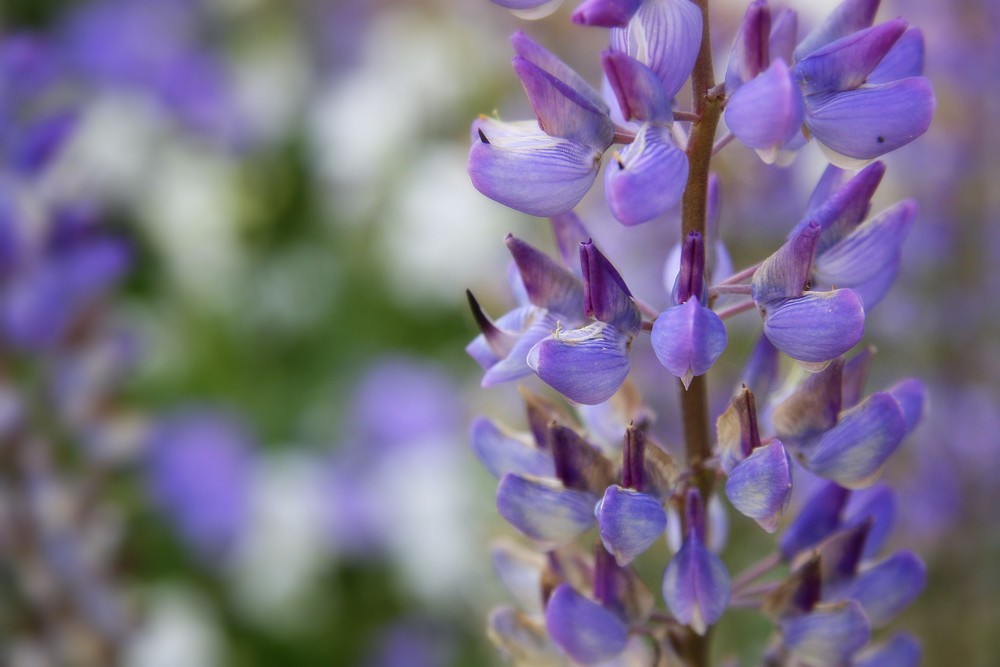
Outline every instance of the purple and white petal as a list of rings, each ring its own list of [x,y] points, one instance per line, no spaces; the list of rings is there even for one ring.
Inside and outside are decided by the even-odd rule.
[[[628,350],[631,337],[612,326],[602,322],[597,322],[585,328],[566,331],[558,330],[550,336],[540,341],[528,352],[527,365],[545,382],[574,402],[593,405],[608,400],[623,384],[629,372]]]
[[[500,540],[490,546],[490,556],[493,569],[501,583],[520,608],[530,613],[541,613],[543,600],[542,575],[546,562],[543,554],[527,549],[507,540]]]
[[[909,77],[922,76],[924,68],[924,37],[922,31],[917,28],[910,27],[896,42],[874,70],[868,76],[867,83],[872,84],[886,83]]]
[[[881,0],[845,0],[832,11],[822,23],[801,41],[794,51],[794,60],[800,60],[815,51],[836,40],[871,26]]]
[[[517,31],[510,38],[516,54],[541,68],[557,79],[566,83],[595,107],[605,113],[609,112],[609,107],[600,94],[567,64],[528,36],[522,31]]]
[[[770,443],[754,450],[748,457],[733,468],[726,483],[726,495],[739,512],[754,520],[769,533],[775,532],[781,516],[790,498],[792,485],[791,461],[781,441],[775,440]]]
[[[565,658],[561,651],[553,644],[541,623],[514,608],[505,606],[494,608],[490,613],[488,618],[486,632],[491,642],[518,664],[542,665],[554,667],[565,664]]]
[[[681,624],[690,626],[695,632],[701,635],[722,616],[728,604],[730,596],[730,577],[722,561],[704,546],[696,531],[692,530],[666,568],[663,583],[663,595],[669,609]]]
[[[585,0],[574,11],[571,16],[571,20],[576,24],[600,27],[625,27],[642,3],[642,0]]]
[[[743,143],[755,149],[765,162],[773,163],[781,147],[791,141],[799,131],[805,116],[805,108],[802,96],[786,64],[781,59],[773,61],[767,70],[738,89],[728,101],[725,111],[725,121],[731,132]]]
[[[916,599],[926,586],[927,580],[926,566],[917,555],[909,551],[901,551],[862,572],[847,586],[840,591],[838,597],[855,600],[861,604],[872,627],[880,627],[886,624]]]
[[[810,292],[796,298],[789,299],[770,309],[765,313],[764,332],[775,347],[794,359],[805,362],[823,362],[833,359],[846,352],[861,340],[864,332],[865,313],[862,299],[850,289],[839,289],[829,292]]]
[[[661,538],[666,527],[667,518],[661,500],[651,495],[613,485],[608,487],[602,500],[595,509],[600,529],[601,540],[609,553],[613,554],[618,565],[623,567]]]
[[[594,508],[597,498],[592,494],[581,491],[566,489],[556,480],[529,477],[508,473],[501,480],[497,490],[497,507],[499,514],[524,535],[547,546],[560,546],[568,543],[587,530],[595,523]]]
[[[624,650],[628,639],[628,629],[624,622],[609,610],[580,594],[565,582],[557,587],[548,601],[545,614],[546,627],[553,642],[561,648],[576,662],[583,665],[590,665],[611,659]]]
[[[912,77],[884,84],[868,85],[846,92],[806,98],[806,124],[818,142],[828,149],[828,158],[840,155],[857,160],[873,159],[907,144],[923,134],[929,126],[936,106],[936,100],[930,83],[925,77]]]
[[[691,0],[645,0],[625,28],[613,28],[611,32],[611,43],[614,50],[624,52],[650,67],[658,76],[668,97],[676,95],[691,74],[700,46],[702,35],[702,12]]]
[[[483,194],[493,200],[529,215],[547,217],[570,210],[579,203],[592,186],[599,168],[601,153],[587,146],[545,134],[534,121],[505,123],[482,117],[474,123],[473,129],[477,136],[470,150],[468,171],[474,186]]]
[[[794,67],[793,75],[805,95],[811,95],[851,90],[865,83],[868,76],[907,29],[908,24],[901,19],[896,19],[853,33],[837,40],[801,59]]]
[[[637,132],[635,140],[609,162],[605,171],[605,192],[608,204],[615,218],[624,225],[631,226],[646,222],[664,213],[679,202],[686,186],[689,168],[687,154],[675,145],[669,127],[644,123]]]
[[[793,656],[805,664],[831,667],[848,664],[852,655],[868,643],[871,633],[868,621],[860,604],[854,601],[845,601],[836,603],[819,605],[809,614],[783,619],[780,625],[783,640]]]
[[[490,473],[498,479],[509,473],[546,477],[556,476],[552,457],[549,453],[541,450],[533,443],[529,443],[504,432],[487,418],[479,417],[473,421],[470,432],[472,446],[477,456]]]
[[[687,388],[692,378],[708,371],[725,349],[727,342],[727,335],[724,323],[713,311],[703,306],[697,298],[689,298],[685,303],[669,308],[657,317],[651,333],[651,342],[655,353],[661,364],[682,381]]]

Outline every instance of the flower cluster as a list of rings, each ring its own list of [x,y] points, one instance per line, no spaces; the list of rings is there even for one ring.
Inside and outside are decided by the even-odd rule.
[[[558,261],[511,235],[505,240],[515,262],[510,281],[519,306],[494,321],[468,296],[481,333],[466,349],[485,370],[484,387],[536,375],[569,402],[570,408],[522,388],[530,432],[519,433],[484,417],[473,422],[471,445],[498,482],[498,513],[534,546],[534,551],[503,541],[492,549],[494,568],[518,605],[497,608],[490,617],[488,635],[518,665],[707,665],[709,629],[732,607],[759,609],[774,625],[765,665],[916,665],[920,651],[915,639],[902,633],[872,644],[873,635],[916,597],[925,585],[924,564],[910,551],[880,554],[895,513],[895,495],[879,479],[888,460],[923,417],[926,401],[924,385],[913,377],[867,395],[864,386],[875,348],[861,347],[867,318],[896,278],[904,241],[918,214],[915,201],[904,201],[871,215],[871,200],[887,168],[876,158],[913,140],[928,128],[936,101],[922,70],[922,34],[899,19],[872,26],[879,2],[847,0],[798,44],[793,11],[772,13],[765,0],[752,2],[734,40],[724,84],[713,84],[706,4],[678,0],[586,1],[573,14],[574,22],[611,28],[609,48],[602,55],[607,101],[555,56],[521,33],[514,35],[515,66],[538,122],[510,123],[483,117],[474,122],[468,173],[485,195],[525,213],[549,217],[560,252]],[[729,139],[714,136],[723,117],[732,136],[754,149],[764,161],[787,165],[791,154],[814,139],[831,161],[784,244],[757,264],[733,273],[716,229],[721,188],[708,163]],[[635,297],[609,259],[598,250],[573,208],[592,186],[604,152],[615,142],[626,145],[606,166],[604,189],[610,214],[627,226],[658,219],[684,197],[683,238],[667,263],[667,294],[647,300]],[[660,364],[680,381],[684,448],[659,440],[653,416],[631,376],[630,354],[644,330]],[[710,429],[705,376],[728,346],[727,319],[755,309],[764,327],[731,401]],[[720,498],[777,538],[773,554],[733,577],[722,558],[727,532]],[[661,572],[662,609],[631,563],[665,540],[672,554]],[[690,75],[695,110],[678,112],[674,98]],[[813,494],[789,517],[793,492]],[[497,3],[521,11],[546,3]],[[578,544],[594,528],[593,550]],[[670,301],[660,313],[644,304]],[[579,244],[579,271],[571,248]]]

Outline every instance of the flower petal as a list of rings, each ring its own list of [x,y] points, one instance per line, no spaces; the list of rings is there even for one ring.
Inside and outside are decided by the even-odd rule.
[[[741,86],[754,78],[767,68],[769,60],[769,39],[771,31],[771,12],[766,0],[754,0],[749,6],[737,33],[730,54],[725,77],[726,94],[732,95]]]
[[[548,218],[559,250],[559,255],[564,265],[579,276],[582,275],[579,266],[579,245],[591,238],[576,212],[567,211]]]
[[[793,80],[786,64],[778,58],[762,74],[740,87],[728,101],[725,111],[725,120],[731,132],[743,143],[760,151],[776,151],[795,137],[799,131],[805,116],[805,108],[801,92]]]
[[[585,312],[587,316],[608,324],[632,336],[637,334],[641,326],[642,317],[627,286],[619,273],[606,257],[588,240],[580,245],[580,261],[584,276]]]
[[[498,479],[508,473],[514,473],[546,477],[554,477],[555,471],[552,456],[536,447],[501,431],[491,420],[480,417],[474,420],[471,427],[471,442],[476,455],[491,474]]]
[[[610,611],[575,591],[570,585],[564,583],[557,587],[548,601],[545,615],[546,627],[553,642],[561,648],[577,663],[588,665],[611,659],[624,650],[628,637],[628,630],[623,621]]]
[[[522,31],[517,31],[510,38],[516,54],[536,65],[550,74],[557,79],[569,85],[580,95],[584,97],[596,108],[605,113],[609,112],[609,107],[598,92],[568,65],[528,36]]]
[[[490,556],[494,571],[506,590],[510,593],[520,608],[532,613],[540,613],[542,609],[543,594],[542,583],[542,573],[546,563],[544,555],[524,548],[508,540],[502,540],[491,545]]]
[[[876,556],[891,532],[895,521],[897,500],[895,493],[892,488],[884,484],[876,484],[869,488],[852,494],[852,500],[848,503],[847,514],[843,525],[850,527],[859,525],[864,522],[870,522],[871,526],[864,547],[862,558],[866,560]]]
[[[698,634],[704,635],[708,626],[714,624],[721,616],[727,607],[730,596],[730,577],[722,561],[703,545],[696,531],[690,531],[682,546],[666,568],[663,584],[663,595],[668,607],[680,623],[690,626]]]
[[[474,186],[484,195],[500,203],[527,214],[542,217],[552,216],[573,208],[589,190],[595,179],[599,166],[601,153],[587,146],[544,134],[535,122],[519,123],[505,123],[482,117],[473,124],[473,131],[479,135],[470,149],[468,171]]]
[[[623,116],[627,120],[653,121],[668,123],[673,120],[672,103],[656,74],[648,67],[627,54],[613,51],[605,51],[602,55],[602,66],[617,99]]]
[[[597,322],[585,328],[566,331],[560,330],[537,343],[528,353],[527,363],[542,380],[574,402],[592,405],[606,401],[620,388],[629,372],[628,349],[630,338],[612,326],[602,322]]]
[[[765,314],[764,333],[777,348],[792,358],[806,362],[818,362],[830,360],[844,353],[860,341],[864,331],[864,307],[860,297],[850,289],[839,289],[829,292],[809,292],[798,298],[790,299],[771,309]]]
[[[616,485],[608,487],[602,500],[595,510],[600,528],[601,539],[608,552],[614,555],[619,566],[625,567],[636,557],[647,549],[662,536],[666,527],[667,518],[661,501],[653,496]]]
[[[578,277],[542,252],[509,233],[504,240],[515,262],[529,300],[533,305],[552,311],[565,319],[563,325],[573,325],[583,321],[584,305],[584,286]]]
[[[929,126],[936,106],[935,96],[928,80],[923,77],[912,77],[884,84],[862,86],[857,89],[840,93],[806,98],[806,124],[817,141],[836,153],[851,158],[863,160],[873,159],[907,144],[923,134]]]
[[[774,253],[765,260],[754,274],[751,282],[753,300],[760,307],[776,304],[788,298],[802,295],[811,274],[811,269],[816,247],[820,237],[821,229],[817,223],[811,222],[796,232]]]
[[[813,546],[825,538],[837,528],[840,523],[840,515],[851,492],[836,484],[829,481],[811,496],[785,532],[779,543],[779,549],[784,559],[791,560],[798,553]]]
[[[657,74],[668,97],[674,97],[691,74],[701,44],[702,32],[702,11],[689,0],[645,0],[625,28],[612,28],[611,43],[614,50],[626,53],[648,66]]]
[[[924,39],[922,31],[916,28],[910,27],[896,42],[874,70],[868,75],[867,82],[871,84],[885,83],[909,77],[922,76],[924,67]]]
[[[571,15],[571,20],[576,24],[601,27],[624,27],[642,4],[642,0],[584,0]]]
[[[772,17],[769,41],[769,51],[771,60],[780,58],[787,63],[794,62],[793,53],[796,43],[798,28],[798,16],[796,11],[788,8],[780,8]]]
[[[769,533],[775,532],[780,518],[790,498],[792,486],[791,461],[781,441],[775,440],[767,445],[755,449],[748,457],[733,468],[726,483],[726,495],[739,512],[753,519]]]
[[[727,342],[727,335],[724,323],[713,311],[701,305],[698,299],[690,298],[683,304],[669,308],[657,317],[651,333],[651,342],[655,353],[661,364],[688,386],[692,377],[701,375],[708,371],[725,349]]]
[[[794,67],[794,77],[806,95],[844,91],[856,88],[865,82],[867,77],[907,29],[908,24],[901,19],[895,19],[851,34],[837,40],[801,59]]]
[[[624,225],[633,226],[653,219],[678,203],[686,186],[689,168],[687,155],[673,143],[669,128],[644,122],[637,133],[635,140],[625,148],[605,169],[605,192],[608,204],[615,218]]]
[[[849,663],[851,656],[866,644],[870,637],[870,627],[860,604],[854,601],[845,601],[837,603],[817,606],[815,610],[808,614],[784,619],[780,624],[783,640],[794,657],[806,664],[833,667]]]
[[[821,434],[835,425],[842,406],[842,390],[844,363],[842,359],[836,359],[820,372],[810,374],[789,397],[775,407],[772,413],[772,422],[779,437],[793,445],[805,442]]]
[[[911,432],[922,419],[927,401],[927,390],[923,382],[915,378],[909,378],[898,382],[888,389],[888,393],[898,402],[903,411],[907,433]]]
[[[529,351],[538,342],[551,334],[558,325],[557,317],[551,312],[537,308],[532,308],[530,312],[533,316],[529,327],[522,332],[508,355],[494,364],[485,372],[481,383],[483,387],[488,387],[514,380],[530,375],[531,369],[526,362]]]
[[[865,283],[879,277],[887,267],[891,270],[913,223],[917,212],[915,201],[908,200],[898,204],[867,220],[826,251],[817,255],[814,265],[815,276],[825,283],[849,287]]]
[[[872,567],[862,572],[846,587],[837,596],[841,598],[855,600],[861,604],[872,626],[881,627],[890,621],[900,612],[916,599],[926,586],[927,580],[926,567],[917,555],[909,551],[900,551]]]
[[[523,613],[511,607],[497,607],[490,611],[487,623],[487,635],[493,644],[517,664],[539,665],[541,667],[559,667],[565,664],[565,657],[553,644],[541,624]]]
[[[878,646],[867,649],[858,656],[854,663],[854,667],[919,667],[921,656],[921,649],[918,641],[906,633],[897,633],[888,641]]]
[[[501,480],[497,490],[497,507],[499,514],[524,535],[545,545],[556,546],[567,544],[595,524],[594,507],[597,499],[590,493],[564,488],[559,481],[511,474],[507,474]]]
[[[845,0],[832,11],[823,22],[806,37],[796,48],[794,52],[794,60],[800,60],[817,50],[836,40],[871,26],[881,0]]]

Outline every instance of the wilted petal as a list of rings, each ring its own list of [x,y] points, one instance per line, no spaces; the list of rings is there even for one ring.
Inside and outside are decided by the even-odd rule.
[[[866,650],[860,654],[854,663],[854,667],[919,667],[921,656],[921,650],[919,642],[911,636],[905,633],[897,633],[889,641]]]
[[[748,457],[733,468],[726,483],[726,495],[738,511],[754,520],[769,533],[775,532],[777,525],[790,497],[792,487],[791,462],[781,442],[776,440],[769,444],[755,449]]]
[[[601,152],[587,146],[544,134],[535,122],[505,123],[482,117],[474,125],[474,130],[478,135],[470,150],[468,171],[474,186],[485,196],[521,212],[541,217],[556,215],[574,207],[592,186],[599,167]]]
[[[576,9],[571,16],[571,20],[575,23],[583,25],[603,27],[624,27],[642,4],[642,0],[585,0]]]
[[[872,627],[881,627],[893,619],[896,615],[913,602],[926,586],[926,567],[917,555],[909,551],[900,551],[876,565],[858,574],[856,578],[838,594],[838,598],[857,600],[862,606]]]
[[[916,28],[910,27],[896,42],[874,70],[868,76],[867,83],[872,84],[885,83],[909,77],[919,76],[923,74],[924,64],[924,39],[922,31]]]
[[[753,275],[752,282],[752,296],[758,307],[779,302],[790,297],[796,297],[802,294],[811,274],[811,268],[815,251],[821,232],[820,226],[815,223],[810,223],[796,232],[774,253],[765,260]]]
[[[513,67],[519,78],[538,120],[539,126],[546,134],[589,146],[597,151],[603,151],[610,145],[614,137],[614,126],[606,111],[599,108],[568,84],[560,80],[539,66],[520,56],[514,56]]]
[[[852,91],[806,98],[806,123],[815,138],[822,144],[837,154],[860,160],[873,159],[907,144],[925,132],[930,124],[936,104],[935,96],[928,80],[922,77],[912,77],[888,83],[861,87]]]
[[[554,477],[555,471],[552,456],[548,453],[542,451],[532,443],[528,443],[503,432],[490,420],[481,417],[474,420],[471,427],[471,442],[476,455],[491,474],[498,479],[508,473],[546,477]]]
[[[542,252],[509,233],[504,240],[513,258],[525,288],[529,301],[536,306],[552,311],[570,321],[562,324],[574,324],[582,320],[584,309],[584,295],[583,284],[577,276]]]
[[[897,401],[888,393],[876,393],[855,407],[843,413],[837,425],[822,436],[803,453],[803,464],[814,473],[852,488],[861,488],[870,484],[876,478],[885,462],[899,445],[905,432],[905,421],[902,409]]]
[[[830,481],[811,496],[780,539],[779,548],[785,560],[790,560],[798,553],[816,544],[825,538],[839,526],[841,512],[850,494],[848,490]]]
[[[722,561],[704,546],[696,531],[690,531],[682,546],[666,568],[663,584],[663,595],[668,607],[680,623],[690,626],[697,634],[702,634],[721,617],[728,604],[730,596],[730,577]]]
[[[878,277],[886,267],[892,267],[916,216],[917,208],[915,201],[907,200],[888,209],[861,224],[840,241],[816,257],[814,265],[815,276],[825,283],[849,287],[867,282]]]
[[[593,405],[608,400],[622,385],[629,372],[628,337],[614,327],[601,322],[597,322],[585,328],[566,331],[560,330],[537,343],[528,353],[527,364],[542,380],[571,400],[580,403]]]
[[[689,0],[645,0],[624,29],[612,28],[612,46],[615,50],[627,53],[652,69],[658,76],[668,97],[673,97],[691,74],[700,46],[702,34],[702,11]]]
[[[543,554],[526,549],[506,540],[502,540],[491,545],[490,556],[494,571],[505,588],[515,600],[520,608],[532,613],[540,613],[542,609],[542,572],[545,566],[545,558]]]
[[[786,64],[780,59],[774,61],[764,73],[740,87],[727,103],[725,111],[725,120],[731,132],[742,142],[759,151],[769,151],[776,155],[778,149],[794,138],[799,131],[805,116],[805,108],[802,96]]]
[[[651,342],[655,353],[661,364],[688,386],[692,377],[704,374],[715,362],[725,349],[727,341],[725,325],[715,313],[702,305],[697,298],[690,298],[683,304],[669,308],[657,317],[651,333]]]
[[[792,358],[806,362],[820,362],[832,359],[844,353],[860,341],[864,331],[864,307],[860,297],[850,289],[838,289],[831,292],[809,292],[798,298],[790,299],[771,309],[765,315],[764,332],[777,348]]]
[[[926,387],[923,382],[915,378],[909,378],[898,382],[886,391],[898,402],[903,412],[905,423],[906,433],[911,432],[922,419],[927,401]]]
[[[559,481],[508,474],[501,479],[497,492],[497,507],[499,514],[524,535],[547,545],[558,546],[568,543],[595,524],[594,507],[597,499],[590,493],[564,488]]]
[[[607,487],[604,497],[595,510],[600,528],[601,539],[608,552],[614,555],[617,563],[621,566],[627,565],[637,556],[646,550],[662,536],[666,526],[666,515],[660,500],[653,496],[630,489],[625,489],[617,485]]]
[[[517,31],[511,37],[511,42],[517,55],[529,61],[547,72],[557,79],[567,84],[580,95],[585,98],[596,108],[607,114],[609,108],[599,93],[568,65],[528,36],[522,31]]]
[[[487,623],[487,635],[494,644],[517,664],[533,665],[531,667],[564,667],[566,663],[565,657],[552,643],[541,624],[516,609],[509,607],[499,607],[491,610]]]
[[[826,19],[797,46],[794,53],[795,60],[800,60],[809,54],[836,40],[871,26],[881,0],[845,0],[829,14]]]
[[[564,650],[572,659],[581,664],[588,665],[610,659],[624,650],[628,636],[627,626],[615,614],[577,592],[568,584],[562,584],[557,587],[548,601],[545,616],[547,630],[554,643]]]
[[[602,66],[617,99],[623,116],[626,120],[655,121],[669,123],[673,118],[670,99],[657,76],[650,68],[625,53],[610,51],[602,53]]]
[[[851,656],[866,644],[870,637],[870,627],[860,604],[854,601],[846,601],[837,603],[817,606],[813,612],[805,615],[784,619],[780,625],[783,639],[793,656],[809,665],[819,667],[837,667],[849,663]]]
[[[588,240],[580,245],[580,263],[583,270],[585,302],[584,310],[587,316],[609,324],[626,333],[633,336],[638,333],[641,326],[642,317],[627,286],[619,273],[606,257]]]
[[[771,12],[766,0],[754,0],[749,6],[738,31],[731,50],[725,77],[726,92],[731,95],[743,84],[753,79],[768,67],[769,59],[769,38],[771,30]]]
[[[842,405],[842,391],[844,363],[842,359],[836,359],[820,372],[809,375],[795,391],[792,395],[776,406],[772,413],[772,422],[779,437],[791,444],[806,442],[832,427],[836,424]]]
[[[679,202],[686,186],[689,168],[687,155],[674,144],[668,127],[646,123],[640,127],[634,141],[630,144],[607,165],[605,172],[605,189],[607,201],[615,218],[624,225],[632,226],[648,221],[665,212]]]
[[[806,95],[843,91],[856,88],[865,82],[867,77],[901,36],[907,28],[907,23],[901,19],[896,19],[854,33],[837,40],[803,58],[794,67],[794,77]]]

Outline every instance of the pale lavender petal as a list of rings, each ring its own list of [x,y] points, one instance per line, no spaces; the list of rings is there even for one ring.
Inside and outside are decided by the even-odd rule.
[[[844,364],[842,384],[842,407],[847,408],[853,407],[863,398],[865,385],[871,364],[876,351],[874,346],[870,345],[863,348]]]
[[[892,287],[898,274],[902,255],[896,255],[874,276],[867,281],[854,285],[850,288],[859,295],[868,310],[872,309],[882,300]]]
[[[485,196],[521,212],[541,217],[551,216],[572,209],[592,187],[599,168],[601,153],[587,146],[545,134],[535,122],[519,123],[502,123],[485,117],[476,121],[474,129],[478,136],[471,147],[468,164],[468,171],[474,186]]]
[[[702,634],[723,615],[730,599],[730,577],[722,561],[704,546],[695,531],[690,531],[682,546],[667,566],[663,582],[663,595],[668,607],[680,623],[690,626],[697,634]]]
[[[514,437],[503,432],[489,419],[479,417],[473,421],[470,432],[472,446],[477,456],[490,473],[498,479],[509,473],[547,477],[556,476],[552,457],[549,453],[542,451],[535,445]]]
[[[919,642],[911,636],[905,633],[897,633],[889,641],[866,650],[860,654],[854,663],[854,667],[919,667],[921,656],[921,650]]]
[[[749,6],[737,33],[730,54],[725,77],[726,92],[730,96],[745,83],[753,79],[768,67],[769,60],[769,39],[771,31],[771,12],[766,0],[754,0]]]
[[[554,591],[548,602],[545,615],[546,627],[552,640],[576,662],[585,665],[597,663],[613,658],[624,650],[628,637],[628,629],[624,622],[613,613],[600,605],[576,592],[569,584],[561,584]]]
[[[605,172],[605,192],[608,204],[615,218],[624,225],[631,226],[646,222],[665,212],[679,202],[686,186],[689,168],[687,155],[673,143],[669,128],[644,122],[633,141],[607,165]]]
[[[725,120],[731,132],[742,142],[755,149],[762,151],[772,151],[776,156],[776,151],[794,138],[799,131],[805,116],[805,108],[802,96],[786,64],[780,59],[774,61],[764,73],[740,87],[727,103],[725,111]]]
[[[840,515],[851,492],[834,483],[828,482],[811,496],[780,539],[779,548],[785,560],[791,560],[796,554],[816,544],[825,538],[840,525]]]
[[[875,158],[907,144],[924,133],[930,124],[937,103],[929,81],[922,77],[912,77],[885,84],[866,86],[850,91],[806,99],[806,123],[815,139],[836,153],[851,158],[864,160]]]
[[[577,214],[571,210],[566,212],[550,217],[550,223],[559,251],[559,255],[564,265],[578,275],[582,275],[579,265],[579,250],[580,244],[588,240],[590,236]]]
[[[892,267],[913,224],[917,211],[916,203],[910,199],[898,204],[867,220],[830,248],[816,257],[814,267],[816,277],[825,283],[848,287],[865,283],[880,276],[887,267]]]
[[[576,9],[571,16],[571,20],[575,23],[583,25],[603,27],[624,27],[642,4],[642,0],[585,0]]]
[[[922,419],[927,401],[927,389],[923,382],[915,378],[909,378],[898,382],[886,391],[899,403],[904,415],[906,432],[911,432]]]
[[[791,461],[781,441],[775,440],[767,445],[755,449],[748,457],[733,468],[726,483],[726,495],[739,512],[754,520],[769,533],[775,532],[781,516],[790,498],[792,485]]]
[[[641,326],[642,317],[627,286],[619,273],[605,256],[588,240],[580,245],[580,263],[583,270],[585,301],[585,312],[587,316],[611,325],[623,332],[633,336],[637,334]]]
[[[924,38],[921,30],[911,27],[903,34],[877,66],[868,76],[867,83],[872,84],[886,83],[909,77],[922,76],[924,67]]]
[[[837,40],[803,58],[794,66],[794,77],[801,87],[804,94],[809,95],[850,90],[856,88],[865,82],[867,77],[907,29],[908,24],[900,18],[854,33]]]
[[[669,123],[673,118],[671,101],[656,74],[650,68],[628,55],[620,52],[607,51],[602,54],[602,65],[608,81],[618,101],[623,116],[626,120],[655,121]]]
[[[627,53],[652,69],[659,76],[668,97],[674,97],[691,74],[700,47],[702,32],[702,11],[689,0],[645,0],[625,28],[612,28],[612,46],[617,50]]]
[[[780,625],[784,642],[794,657],[809,665],[836,666],[849,664],[850,657],[868,643],[871,634],[870,627],[860,604],[854,601],[844,601],[839,603],[819,605],[809,614],[784,619]]]
[[[775,347],[794,359],[806,362],[818,362],[830,360],[846,352],[863,338],[865,316],[863,303],[858,295],[850,289],[839,289],[829,292],[809,292],[800,297],[788,300],[768,310],[765,316],[764,331]]]
[[[512,607],[498,607],[490,611],[486,631],[490,640],[507,655],[521,664],[553,666],[562,665],[565,659],[561,651],[554,646],[541,623]]]
[[[535,318],[535,312],[540,310],[532,306],[527,306],[510,311],[495,322],[489,318],[471,292],[467,290],[467,297],[476,322],[482,332],[466,346],[466,352],[486,371],[502,359],[506,358],[516,344],[520,333],[526,329]]]
[[[613,485],[608,487],[602,500],[595,509],[600,529],[601,540],[609,553],[613,554],[618,565],[625,566],[661,538],[666,527],[667,518],[661,500],[651,495]]]
[[[871,26],[881,0],[845,0],[830,13],[825,20],[804,39],[799,43],[794,52],[794,59],[798,60],[836,40]]]
[[[769,41],[770,59],[782,58],[788,64],[794,62],[793,53],[796,43],[798,28],[798,16],[796,11],[788,8],[782,8],[772,15],[771,29]]]
[[[926,586],[927,580],[926,567],[917,555],[909,551],[900,551],[872,567],[862,572],[846,587],[837,596],[841,598],[855,600],[862,605],[872,627],[881,627],[890,621],[900,612],[915,600]]]
[[[756,395],[762,399],[766,398],[778,374],[779,366],[779,358],[778,351],[763,333],[749,355],[742,379],[742,383]]]
[[[816,247],[821,233],[820,225],[814,223],[810,223],[796,232],[774,253],[766,259],[754,274],[751,284],[753,298],[758,307],[776,304],[788,298],[802,295],[811,274],[811,269]]]
[[[491,545],[490,556],[494,571],[504,587],[511,595],[520,608],[532,613],[541,613],[543,597],[542,580],[542,573],[546,564],[544,555],[524,548],[511,542],[504,540]]]
[[[607,114],[609,107],[597,91],[569,66],[552,53],[530,38],[522,31],[518,31],[511,36],[511,42],[517,55],[527,60],[541,68],[559,80],[568,84],[580,95],[584,97],[596,108]]]
[[[897,401],[889,394],[881,392],[873,395],[855,407],[843,413],[837,425],[822,436],[804,452],[803,464],[814,473],[851,488],[860,488],[870,485],[879,474],[884,463],[900,444],[905,432],[905,421],[902,409]]]
[[[521,378],[530,375],[531,370],[526,361],[529,351],[539,341],[550,335],[558,325],[557,317],[553,313],[534,307],[531,312],[535,316],[528,329],[523,331],[508,355],[489,368],[484,375],[482,381],[482,386],[487,387]]]
[[[628,350],[630,338],[612,326],[602,322],[598,322],[582,329],[565,331],[561,330],[538,342],[528,353],[527,363],[542,380],[574,402],[593,405],[608,400],[622,385],[629,372]]]
[[[727,335],[724,323],[713,311],[701,305],[697,298],[690,298],[683,304],[669,308],[657,317],[651,333],[651,342],[656,356],[665,368],[688,385],[692,377],[701,375],[708,371],[725,349],[727,342]]]
[[[603,152],[613,141],[615,131],[613,124],[606,111],[596,107],[586,98],[569,85],[523,57],[514,56],[513,67],[519,78],[538,120],[539,126],[546,134],[588,146],[597,151]]]
[[[514,260],[523,283],[529,301],[536,306],[549,310],[561,316],[563,326],[571,326],[583,322],[584,306],[584,291],[582,282],[576,275],[536,248],[509,233],[504,240]]]
[[[594,509],[597,499],[593,494],[581,491],[566,489],[556,480],[527,477],[508,473],[501,480],[497,490],[497,508],[500,515],[525,536],[549,546],[560,546],[568,543],[595,524]]]

